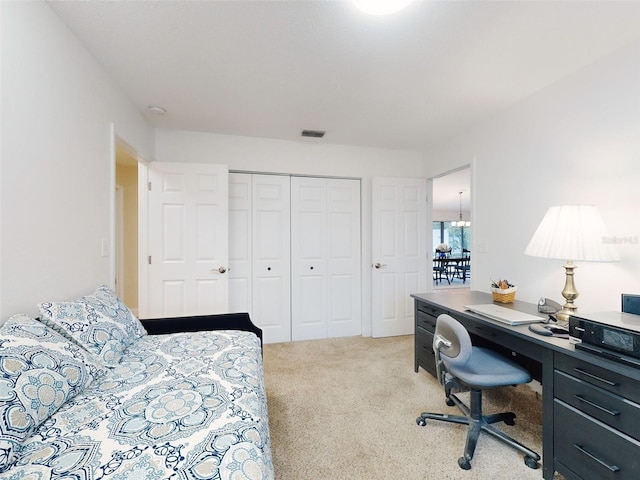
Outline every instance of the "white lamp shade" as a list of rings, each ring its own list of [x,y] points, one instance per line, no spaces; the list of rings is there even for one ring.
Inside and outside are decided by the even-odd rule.
[[[525,250],[525,255],[555,259],[569,260],[611,262],[619,260],[619,256],[613,245],[607,241],[609,235],[597,209],[592,205],[569,205],[565,206],[554,206],[549,209],[537,229]]]

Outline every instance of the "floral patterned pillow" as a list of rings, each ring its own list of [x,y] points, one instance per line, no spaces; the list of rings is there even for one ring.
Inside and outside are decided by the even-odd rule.
[[[99,365],[91,354],[36,320],[24,315],[13,315],[0,329],[0,472],[9,469],[18,458],[22,442],[43,422],[59,409],[66,401],[74,397],[105,373],[105,369]]]
[[[128,337],[132,342],[148,334],[141,323],[126,305],[121,300],[114,291],[110,289],[107,285],[100,285],[92,295],[81,297],[78,301],[89,304],[102,314],[119,322],[124,328],[128,335]]]
[[[118,365],[124,351],[131,341],[125,328],[121,323],[101,313],[89,304],[79,301],[73,302],[52,302],[42,303],[38,305],[41,314],[40,321],[87,350],[98,357],[102,364],[109,367],[114,367]]]

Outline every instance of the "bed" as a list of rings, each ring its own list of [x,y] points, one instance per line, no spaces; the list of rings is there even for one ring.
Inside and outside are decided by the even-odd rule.
[[[68,302],[40,304],[42,316],[37,320],[24,315],[13,316],[0,330],[0,368],[5,370],[5,384],[0,383],[0,400],[5,397],[0,437],[2,480],[79,480],[242,479],[269,480],[274,478],[262,363],[261,332],[246,314],[237,314],[166,318],[139,321],[128,316],[120,333],[110,330],[113,325],[98,328],[85,307],[82,313],[70,313]],[[24,415],[30,416],[32,429],[21,439],[25,426]],[[16,367],[18,357],[31,362],[30,367]],[[80,333],[76,320],[94,327]],[[129,343],[118,352],[114,345],[123,341]],[[92,301],[105,299],[94,293]],[[10,401],[12,384],[15,398]],[[112,292],[105,297],[113,302]],[[91,344],[97,338],[99,345]]]

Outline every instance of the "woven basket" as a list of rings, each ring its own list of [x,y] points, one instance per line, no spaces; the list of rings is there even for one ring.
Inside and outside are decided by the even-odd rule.
[[[493,299],[494,302],[505,303],[513,303],[515,300],[515,296],[517,288],[515,286],[507,289],[491,288]]]

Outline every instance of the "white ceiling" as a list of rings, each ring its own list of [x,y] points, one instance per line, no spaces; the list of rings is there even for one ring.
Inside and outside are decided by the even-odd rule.
[[[433,210],[440,212],[459,212],[461,207],[464,220],[470,220],[470,168],[465,168],[434,179],[433,180],[433,189],[432,193],[433,199]],[[457,216],[450,218],[450,220],[458,220]],[[463,192],[461,196],[459,192]]]
[[[362,14],[346,1],[50,1],[49,5],[145,115],[157,127],[270,138],[419,151],[503,109],[635,39],[640,38],[640,1],[416,1],[403,11],[384,18]],[[326,130],[323,140],[300,138],[301,129]],[[164,117],[148,114],[148,105],[160,105],[168,111]]]

